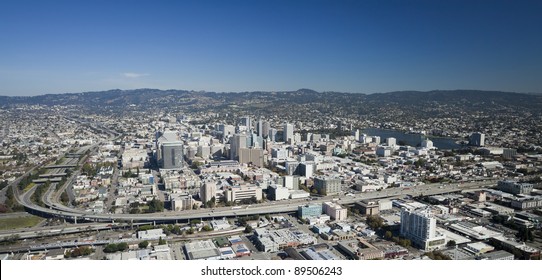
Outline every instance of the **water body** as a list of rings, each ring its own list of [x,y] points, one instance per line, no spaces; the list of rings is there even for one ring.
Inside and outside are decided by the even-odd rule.
[[[397,139],[397,144],[400,141],[404,141],[407,145],[415,147],[420,145],[423,140],[425,136],[420,134],[410,134],[395,130],[390,130],[374,128],[368,128],[361,131],[368,136],[380,136],[381,142],[385,142],[386,138],[392,137]],[[456,139],[451,138],[439,137],[426,137],[432,141],[434,146],[441,150],[446,150],[459,149],[463,147],[462,145],[456,143]]]

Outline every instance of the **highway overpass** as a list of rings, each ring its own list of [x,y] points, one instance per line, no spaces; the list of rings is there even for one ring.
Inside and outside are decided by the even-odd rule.
[[[234,217],[260,214],[271,214],[291,212],[297,211],[298,206],[309,202],[305,199],[288,200],[241,206],[241,209],[229,207],[224,207],[209,209],[190,210],[179,212],[170,211],[166,212],[138,214],[102,214],[87,212],[80,210],[53,203],[49,200],[47,202],[49,209],[33,204],[30,198],[35,189],[35,187],[30,190],[21,196],[15,195],[19,203],[25,207],[28,212],[48,217],[55,217],[77,222],[85,221],[104,222],[128,222],[132,223],[139,222],[156,222],[160,223],[179,222],[196,219],[215,219],[225,217]],[[484,181],[460,184],[439,184],[421,185],[407,189],[401,188],[391,188],[380,191],[363,193],[352,196],[343,196],[335,202],[341,204],[352,204],[359,201],[367,199],[375,199],[404,196],[406,195],[419,196],[424,196],[448,193],[494,186],[498,180],[486,180]],[[333,197],[325,197],[311,202],[321,203],[338,199]]]

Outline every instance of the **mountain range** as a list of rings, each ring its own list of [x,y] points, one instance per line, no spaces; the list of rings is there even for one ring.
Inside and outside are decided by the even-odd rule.
[[[541,113],[542,109],[542,95],[494,91],[462,90],[404,91],[369,94],[333,92],[319,92],[308,89],[301,89],[293,91],[275,92],[256,91],[252,92],[211,92],[180,90],[139,89],[131,90],[125,90],[116,89],[105,91],[41,95],[16,97],[0,96],[0,107],[4,108],[21,105],[82,106],[88,108],[121,108],[129,105],[141,108],[184,106],[188,108],[203,108],[211,106],[217,107],[236,105],[254,106],[256,104],[264,104],[278,106],[282,104],[312,105],[319,104],[324,107],[335,106],[346,109],[367,108],[384,108],[388,107],[401,108],[453,107],[469,111],[474,110],[497,109],[518,110]]]

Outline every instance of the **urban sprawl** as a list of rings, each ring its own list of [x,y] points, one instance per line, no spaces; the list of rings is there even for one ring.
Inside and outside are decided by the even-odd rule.
[[[429,259],[486,260],[539,259],[542,245],[542,154],[540,134],[518,125],[511,129],[506,128],[511,122],[485,116],[474,126],[447,118],[419,119],[410,125],[400,121],[361,120],[331,112],[321,119],[316,112],[289,112],[274,115],[224,108],[206,110],[128,111],[124,114],[80,112],[75,106],[19,105],[0,110],[0,160],[1,208],[0,259],[34,260],[38,259],[177,260],[209,259],[310,260]],[[366,134],[368,128],[418,137],[418,143],[410,145],[398,138]],[[440,148],[434,143],[445,136],[458,147],[451,149]],[[521,117],[511,116],[520,123]]]

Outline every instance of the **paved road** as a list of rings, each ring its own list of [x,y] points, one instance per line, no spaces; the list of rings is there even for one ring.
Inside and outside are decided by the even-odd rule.
[[[15,188],[20,181],[25,177],[38,168],[42,166],[40,165],[41,166],[36,166],[32,168],[26,172],[21,176],[20,176],[16,179],[10,183],[9,182],[8,186],[1,190],[0,191],[0,202],[3,203],[5,202],[6,196],[5,196],[8,189],[8,188],[12,187]]]
[[[189,210],[181,212],[170,212],[143,214],[95,214],[59,205],[49,205],[52,209],[44,208],[33,204],[28,198],[34,190],[34,188],[21,197],[16,196],[20,203],[30,210],[36,211],[61,218],[106,222],[119,221],[144,222],[155,221],[171,222],[175,221],[193,219],[204,219],[243,216],[257,214],[266,214],[290,212],[296,211],[299,205],[303,205],[308,202],[304,199],[280,201],[247,206],[240,209],[233,209],[229,207],[225,207],[210,209]],[[341,204],[351,204],[364,199],[373,199],[409,195],[415,196],[422,195],[431,195],[462,191],[463,190],[474,189],[494,185],[497,180],[485,180],[487,181],[461,184],[431,184],[418,186],[407,189],[394,188],[373,192],[357,194],[353,196],[344,196],[335,202]],[[337,198],[329,197],[317,199],[318,203],[335,200]]]

